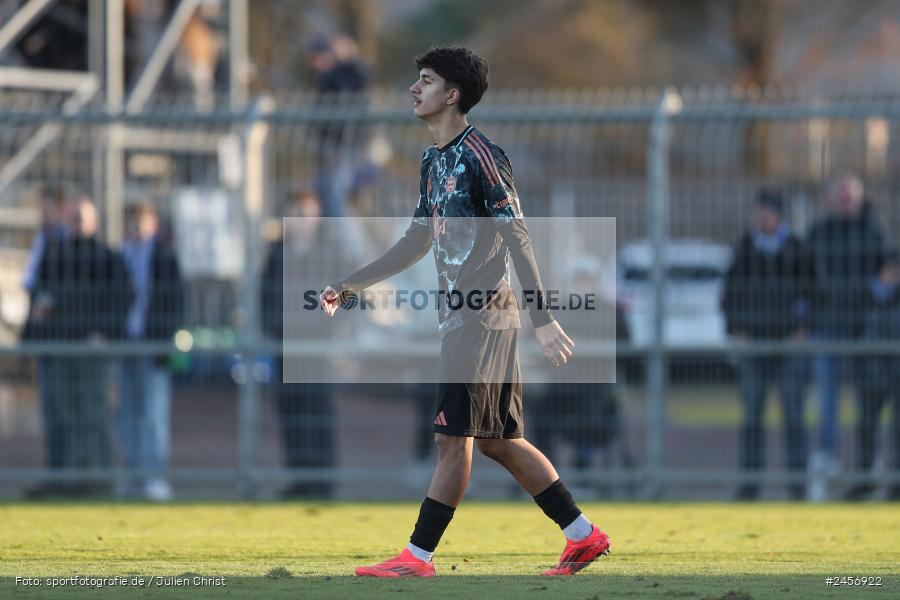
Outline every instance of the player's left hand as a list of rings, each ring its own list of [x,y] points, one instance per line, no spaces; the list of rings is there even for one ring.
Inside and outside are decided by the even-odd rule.
[[[535,329],[537,339],[546,357],[557,367],[565,364],[572,355],[575,344],[566,334],[558,322],[554,321]]]

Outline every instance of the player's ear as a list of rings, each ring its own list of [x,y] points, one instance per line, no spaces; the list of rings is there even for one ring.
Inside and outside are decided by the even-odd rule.
[[[456,88],[450,88],[448,97],[445,104],[450,105],[456,104],[460,101],[461,95],[460,90]]]

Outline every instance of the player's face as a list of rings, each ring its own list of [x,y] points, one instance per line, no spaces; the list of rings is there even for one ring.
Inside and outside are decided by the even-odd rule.
[[[424,68],[420,71],[418,80],[409,88],[413,98],[413,107],[415,116],[424,119],[449,108],[447,101],[450,97],[452,91],[444,89],[446,81],[430,68]]]

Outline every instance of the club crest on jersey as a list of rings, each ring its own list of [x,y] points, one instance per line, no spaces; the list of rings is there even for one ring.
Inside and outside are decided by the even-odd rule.
[[[445,184],[444,186],[447,193],[453,193],[456,189],[457,178],[451,175],[445,180]]]

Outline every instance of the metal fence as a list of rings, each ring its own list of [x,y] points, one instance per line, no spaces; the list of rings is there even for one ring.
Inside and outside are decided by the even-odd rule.
[[[5,494],[84,491],[127,495],[133,481],[171,480],[180,496],[310,494],[365,499],[421,494],[430,472],[431,389],[406,385],[288,389],[279,383],[280,342],[265,329],[266,265],[280,232],[285,201],[303,189],[319,194],[326,215],[401,216],[410,215],[417,198],[419,158],[431,141],[424,127],[409,114],[407,98],[385,94],[321,103],[308,96],[255,99],[246,111],[198,113],[176,102],[125,116],[56,96],[9,93],[0,98],[0,313],[3,317],[0,353],[0,490]],[[898,184],[900,103],[891,98],[835,99],[796,94],[695,90],[608,93],[566,92],[493,93],[470,119],[509,153],[525,215],[616,217],[619,263],[603,273],[617,279],[622,323],[630,335],[619,342],[619,382],[610,390],[526,389],[528,433],[583,493],[600,497],[724,497],[761,483],[770,497],[804,493],[815,499],[834,498],[862,483],[899,484],[898,455],[885,440],[868,451],[868,440],[889,422],[880,405],[897,402],[894,381],[873,392],[865,374],[900,359],[899,347],[889,336],[837,335],[810,320],[806,339],[728,337],[721,301],[734,246],[750,225],[758,191],[765,186],[783,191],[783,218],[802,241],[828,213],[829,182],[841,174],[858,174],[889,248],[900,231]],[[103,241],[119,253],[126,237],[126,206],[142,200],[154,204],[179,266],[185,299],[175,337],[158,340],[19,339],[37,298],[22,288],[31,242],[41,223],[41,192],[49,184],[65,184],[97,202]],[[122,405],[130,383],[125,358],[146,357],[167,374],[171,414],[164,417],[166,440],[154,442],[170,455],[161,463],[134,467],[124,459],[140,428],[123,424]],[[768,358],[776,370],[792,358],[799,366],[800,421],[808,456],[789,456],[799,437],[783,442],[784,415],[798,408],[774,401],[762,421],[750,420],[748,381],[779,383],[768,370],[747,377],[747,358]],[[93,394],[96,431],[77,418],[52,434],[45,387],[48,379],[70,399]],[[48,436],[67,437],[67,426],[93,447],[101,435],[110,443],[100,459],[53,459]],[[469,494],[496,497],[513,493],[514,483],[501,469],[479,458]],[[386,242],[363,236],[345,249],[360,263]],[[886,252],[860,277],[863,295],[885,261]],[[846,357],[842,379],[825,354]],[[864,316],[879,307],[860,304],[841,308]],[[738,295],[753,293],[753,281],[741,280]],[[826,378],[834,398],[822,409]],[[862,251],[851,244],[842,250],[851,257]],[[83,404],[65,399],[64,412]],[[823,294],[814,273],[810,285]]]

